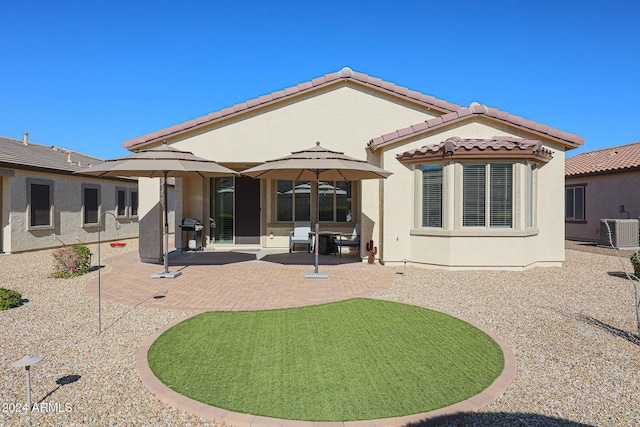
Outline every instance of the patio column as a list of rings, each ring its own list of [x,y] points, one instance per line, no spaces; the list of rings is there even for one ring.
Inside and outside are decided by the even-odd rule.
[[[151,263],[158,263],[162,262],[163,250],[162,233],[163,227],[163,209],[161,203],[160,178],[146,178],[140,177],[138,183],[139,205],[139,255],[142,262]]]

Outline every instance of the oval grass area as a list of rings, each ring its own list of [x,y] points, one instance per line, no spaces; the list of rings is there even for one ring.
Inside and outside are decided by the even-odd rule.
[[[344,301],[300,308],[236,312],[208,312],[190,318],[167,330],[152,345],[148,353],[149,366],[158,379],[175,391],[203,403],[237,412],[277,418],[310,421],[348,421],[377,419],[421,413],[440,408],[462,401],[483,391],[500,375],[504,364],[503,354],[498,344],[482,331],[459,319],[439,312],[405,304],[371,299],[353,299]]]

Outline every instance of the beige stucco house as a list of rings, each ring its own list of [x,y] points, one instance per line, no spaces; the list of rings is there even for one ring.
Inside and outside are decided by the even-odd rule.
[[[640,187],[640,142],[582,153],[567,159],[566,164],[566,204],[565,213],[567,238],[586,241],[600,241],[600,220],[605,219],[640,219],[640,197],[638,191]]]
[[[407,262],[424,266],[454,269],[524,269],[536,266],[560,266],[564,260],[564,152],[584,143],[580,137],[476,103],[464,108],[374,77],[345,69],[122,143],[132,152],[166,142],[239,171],[311,146],[318,141],[325,147],[368,161],[393,173],[386,181],[322,182],[320,193],[320,229],[348,232],[359,222],[362,232],[362,256],[366,256],[365,242],[373,240],[378,249],[377,259],[388,264]],[[183,217],[194,217],[204,222],[208,245],[216,247],[243,246],[286,249],[294,220],[316,220],[315,188],[304,182],[261,180],[241,177],[233,179],[177,179],[176,227]],[[157,223],[144,229],[157,231],[140,234],[142,260],[160,260],[159,217],[156,211],[143,220]],[[145,189],[158,185],[152,180],[140,180],[140,215],[157,207],[157,196]],[[176,232],[176,246],[184,245]]]
[[[107,211],[116,216],[122,227],[116,231],[114,218],[108,215],[102,221],[101,237],[103,241],[138,237],[138,189],[137,180],[97,178],[73,174],[91,164],[101,163],[99,159],[76,152],[29,142],[26,133],[23,140],[0,137],[0,253],[13,253],[75,244],[98,242],[98,221]]]

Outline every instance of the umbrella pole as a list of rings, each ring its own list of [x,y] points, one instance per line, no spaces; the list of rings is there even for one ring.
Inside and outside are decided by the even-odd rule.
[[[168,252],[169,254],[168,243],[169,236],[168,217],[168,191],[167,178],[168,172],[164,171],[163,187],[164,217],[164,272],[152,275],[152,278],[174,278],[181,275],[181,271],[169,272]]]
[[[316,207],[317,207],[316,211],[315,236],[315,243],[314,247],[315,259],[315,265],[314,272],[305,274],[305,278],[328,278],[328,274],[325,272],[318,272],[319,258],[319,239],[319,204],[320,200],[319,193],[319,172],[320,171],[316,170],[316,190],[317,200]]]

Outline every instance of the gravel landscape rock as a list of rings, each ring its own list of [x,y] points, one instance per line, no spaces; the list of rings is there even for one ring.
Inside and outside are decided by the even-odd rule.
[[[404,276],[402,267],[393,268],[397,273],[394,285],[373,297],[419,305],[452,314],[488,328],[503,338],[514,351],[519,364],[516,380],[497,401],[478,412],[445,422],[449,425],[640,425],[640,340],[637,336],[633,289],[629,281],[621,276],[622,266],[611,250],[569,242],[565,268],[535,268],[523,272],[503,271],[447,271],[407,267]],[[44,251],[0,256],[0,286],[19,291],[27,301],[20,307],[0,312],[0,373],[2,380],[0,391],[0,425],[74,426],[79,425],[214,425],[194,415],[179,411],[158,401],[141,383],[134,368],[135,353],[144,340],[159,328],[193,314],[189,312],[152,309],[102,302],[102,334],[98,334],[97,299],[85,292],[85,284],[97,276],[95,270],[84,276],[67,279],[48,278],[53,268],[52,251]],[[10,364],[26,355],[40,355],[44,359],[31,369],[32,399],[41,409],[28,414],[17,407],[25,403],[25,371]],[[126,248],[102,246],[103,274],[109,273],[108,257],[137,249],[137,240],[128,240]],[[95,255],[97,246],[89,245]],[[623,261],[630,268],[628,257]]]

